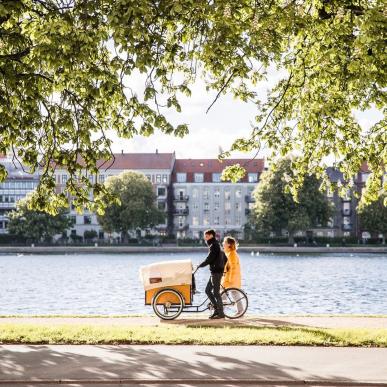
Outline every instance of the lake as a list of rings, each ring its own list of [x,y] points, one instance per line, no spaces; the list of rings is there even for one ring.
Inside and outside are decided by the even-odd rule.
[[[128,254],[30,255],[0,255],[0,315],[38,314],[117,315],[123,314],[152,313],[151,306],[144,306],[144,293],[138,274],[140,266],[164,260],[192,259],[194,266],[203,260],[204,254],[194,253]],[[241,252],[242,277],[243,289],[249,294],[249,314],[317,314],[321,313],[342,314],[387,314],[387,254],[318,254],[314,255],[264,254],[257,256]],[[205,297],[204,290],[209,274],[208,268],[203,268],[196,274],[197,287],[203,293],[195,296],[195,303],[201,302]]]

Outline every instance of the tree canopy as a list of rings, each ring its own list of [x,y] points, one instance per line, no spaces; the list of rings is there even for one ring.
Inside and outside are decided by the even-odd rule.
[[[370,232],[372,234],[383,234],[383,244],[387,235],[387,207],[383,205],[383,196],[376,201],[360,209],[359,213],[360,223],[361,230]]]
[[[155,202],[155,196],[151,182],[147,179],[144,175],[132,172],[122,172],[120,175],[109,177],[105,183],[106,190],[112,193],[114,197],[118,198],[118,202],[114,203],[109,203],[109,196],[106,200],[106,208],[104,214],[98,216],[98,222],[106,232],[116,232],[120,233],[124,241],[128,242],[128,231],[134,231],[138,228],[143,229],[154,226],[161,223],[165,220],[165,213],[157,208]]]
[[[280,237],[285,229],[289,234],[289,241],[292,242],[294,234],[299,231],[306,231],[311,228],[320,227],[324,227],[327,223],[333,213],[332,208],[326,196],[319,189],[321,182],[314,176],[307,176],[299,190],[297,203],[287,188],[287,179],[290,179],[293,173],[290,159],[282,159],[277,163],[276,168],[263,173],[261,181],[254,192],[255,204],[250,218],[252,224],[257,232],[263,235],[267,235],[273,233]]]
[[[66,192],[55,194],[54,165],[66,166],[70,174],[66,191],[77,198],[75,204],[80,207],[89,202],[88,189],[92,189],[94,199],[107,194],[100,183],[91,184],[86,177],[80,186],[74,178],[83,167],[91,174],[97,173],[96,160],[111,158],[111,142],[105,131],[114,130],[122,137],[129,138],[135,134],[150,135],[156,130],[178,136],[188,134],[188,127],[183,123],[174,127],[166,118],[167,109],[181,110],[179,100],[183,94],[190,95],[190,88],[198,75],[203,75],[209,88],[218,92],[216,99],[223,93],[230,92],[245,101],[251,101],[257,105],[257,114],[251,133],[242,139],[236,139],[230,150],[258,150],[264,145],[283,157],[295,151],[302,155],[292,167],[297,171],[293,180],[295,190],[307,173],[325,174],[325,157],[331,155],[349,183],[363,162],[367,163],[372,173],[363,196],[364,201],[374,200],[386,187],[381,180],[387,161],[387,133],[385,116],[370,128],[363,128],[354,110],[363,111],[374,107],[385,113],[386,61],[386,16],[384,0],[274,0],[269,2],[254,0],[229,1],[187,0],[144,1],[122,0],[3,0],[0,5],[0,152],[9,153],[32,170],[42,167],[42,178],[34,204],[38,208],[52,209],[67,203]],[[277,68],[283,76],[263,98],[257,94],[257,84],[269,76],[271,66]],[[131,78],[140,72],[146,76],[143,95],[131,89]],[[243,171],[237,168],[225,170],[224,177],[237,179]],[[6,171],[1,168],[0,177],[4,178]],[[225,151],[220,157],[228,157],[230,153]]]
[[[52,215],[44,211],[32,210],[29,202],[32,200],[32,194],[24,199],[18,201],[15,210],[9,212],[7,216],[9,217],[8,228],[8,232],[11,234],[20,236],[30,241],[39,242],[41,241],[50,242],[55,235],[61,234],[73,225],[72,219],[68,217],[66,209],[59,209],[58,214]]]

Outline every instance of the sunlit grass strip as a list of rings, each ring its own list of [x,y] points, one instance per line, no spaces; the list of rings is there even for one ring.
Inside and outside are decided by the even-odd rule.
[[[33,324],[21,324],[0,324],[0,344],[7,344],[192,344],[215,345],[295,345],[318,346],[334,346],[387,347],[387,329],[329,329],[281,327],[276,328],[240,327],[235,328],[225,327],[194,327],[170,326],[146,327],[142,326],[136,327],[129,327],[78,325],[65,325],[50,327]]]

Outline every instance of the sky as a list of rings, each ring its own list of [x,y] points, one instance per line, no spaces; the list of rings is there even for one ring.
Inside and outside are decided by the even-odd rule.
[[[180,99],[182,112],[178,113],[171,110],[165,113],[166,117],[174,124],[187,123],[189,128],[189,134],[182,138],[178,138],[158,132],[149,137],[137,136],[131,139],[120,139],[114,132],[109,132],[109,136],[113,141],[112,150],[116,153],[147,152],[156,152],[167,153],[175,151],[177,158],[216,158],[221,150],[227,151],[235,139],[248,136],[254,123],[258,108],[252,103],[247,103],[234,99],[231,94],[222,95],[207,113],[206,112],[216,96],[216,92],[207,92],[203,81],[199,80],[192,87],[192,97]],[[355,112],[358,121],[364,129],[368,129],[372,124],[381,119],[381,113],[375,109],[365,112]],[[264,99],[267,91],[282,75],[273,70],[268,73],[268,80],[258,85],[256,91],[259,96]],[[131,85],[136,91],[140,91],[144,83],[142,78],[138,76],[130,81]],[[254,156],[255,152],[246,153],[234,152],[231,157],[249,158]],[[257,157],[264,157],[269,154],[269,150],[262,150]]]

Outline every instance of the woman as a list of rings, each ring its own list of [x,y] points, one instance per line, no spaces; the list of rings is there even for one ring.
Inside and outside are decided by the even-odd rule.
[[[227,262],[225,266],[224,273],[221,284],[225,289],[230,288],[241,288],[241,278],[240,261],[239,257],[237,253],[237,244],[235,239],[230,236],[226,236],[223,241],[223,248],[227,258]],[[242,313],[243,307],[240,302],[237,302],[237,307],[238,313]],[[231,292],[234,299],[238,296],[238,293]]]

